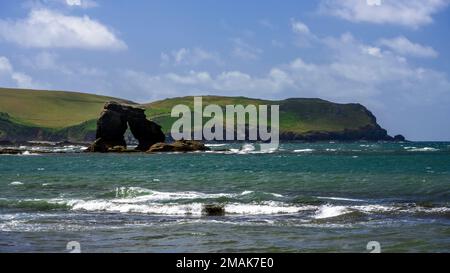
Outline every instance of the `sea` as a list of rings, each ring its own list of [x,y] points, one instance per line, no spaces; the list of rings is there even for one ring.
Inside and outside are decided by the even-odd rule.
[[[21,147],[23,153],[19,155],[0,155],[0,252],[143,252],[147,253],[210,252],[357,252],[450,252],[450,142],[354,142],[350,143],[330,142],[312,143],[282,143],[277,151],[261,152],[257,143],[223,143],[209,144],[210,152],[149,154],[142,153],[124,154],[92,154],[81,152],[87,147],[77,146],[53,147]],[[225,211],[223,215],[210,216],[203,211],[206,205],[222,206]]]

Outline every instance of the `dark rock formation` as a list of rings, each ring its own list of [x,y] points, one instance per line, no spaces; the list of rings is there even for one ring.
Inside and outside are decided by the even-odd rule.
[[[316,141],[327,141],[331,140],[342,141],[356,141],[360,140],[375,141],[391,141],[394,139],[386,133],[388,132],[379,126],[368,125],[357,129],[346,129],[342,131],[335,132],[329,131],[313,131],[299,134],[290,132],[282,132],[280,135],[280,140],[287,140]]]
[[[204,205],[202,209],[202,213],[208,216],[224,216],[225,214],[225,209],[223,205],[207,204],[208,205]]]
[[[394,141],[402,142],[406,141],[405,137],[402,135],[397,135],[395,136],[394,137]]]
[[[108,152],[108,147],[105,142],[104,142],[102,138],[99,138],[93,142],[88,148],[86,151],[87,152],[97,152],[104,153]]]
[[[13,145],[13,142],[6,140],[0,140],[0,146],[8,146]]]
[[[171,144],[163,143],[157,143],[151,146],[149,150],[148,151],[149,153],[164,152],[183,152],[204,151],[209,150],[209,148],[207,147],[202,143],[198,141],[188,140],[179,140]]]
[[[25,151],[18,149],[0,149],[0,154],[15,155],[21,154]]]
[[[146,119],[145,110],[126,105],[122,105],[116,102],[109,102],[105,104],[104,109],[97,123],[96,141],[89,147],[88,151],[93,152],[108,152],[111,148],[118,147],[124,147],[119,149],[112,149],[113,150],[126,150],[126,142],[124,136],[129,125],[132,135],[140,142],[136,149],[142,151],[146,151],[154,144],[160,142],[164,142],[165,136],[159,125]]]

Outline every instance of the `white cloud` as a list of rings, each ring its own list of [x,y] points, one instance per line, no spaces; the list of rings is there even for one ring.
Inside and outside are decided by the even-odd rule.
[[[450,102],[450,82],[446,74],[436,70],[424,68],[410,63],[400,56],[391,51],[385,51],[373,45],[364,44],[348,33],[337,38],[331,37],[317,43],[329,53],[328,61],[316,62],[309,62],[301,58],[297,58],[288,63],[274,67],[264,74],[257,76],[241,71],[226,71],[214,74],[205,71],[184,73],[174,73],[153,75],[134,71],[121,74],[122,89],[133,94],[130,98],[146,101],[176,96],[199,95],[209,95],[242,96],[277,99],[291,97],[315,97],[343,103],[354,102],[361,103],[373,111],[382,126],[388,129],[391,134],[401,133],[411,138],[422,139],[448,139],[448,129],[436,129],[436,124],[445,122],[449,113],[448,106]]]
[[[6,57],[0,56],[0,73],[4,74],[6,73],[10,74],[13,70],[12,66],[8,59]]]
[[[64,15],[58,12],[46,9],[31,10],[28,17],[24,19],[15,21],[5,20],[0,20],[0,39],[15,43],[23,47],[42,48],[71,48],[92,49],[99,50],[103,49],[112,50],[119,50],[126,49],[126,44],[115,36],[115,34],[107,27],[87,16],[80,17]]]
[[[232,55],[241,59],[246,60],[257,60],[263,52],[263,50],[259,48],[253,46],[244,41],[243,39],[239,38],[234,38],[236,39],[232,39],[233,47],[232,51]]]
[[[371,106],[380,107],[386,103],[386,97],[389,97],[389,102],[395,105],[424,105],[438,102],[443,98],[449,98],[450,83],[446,74],[430,69],[415,66],[409,63],[405,59],[391,51],[384,51],[378,47],[357,41],[351,34],[347,33],[338,38],[332,37],[324,39],[320,45],[326,48],[330,55],[328,62],[314,63],[308,62],[301,58],[297,58],[288,63],[271,68],[266,74],[256,76],[240,71],[225,71],[215,74],[204,71],[191,71],[187,73],[173,73],[153,75],[135,71],[126,71],[123,81],[135,87],[130,89],[141,90],[142,99],[150,99],[191,94],[207,94],[240,95],[255,97],[275,98],[286,97],[318,97],[340,102],[357,101]]]
[[[177,50],[173,50],[170,54],[163,52],[161,54],[161,65],[165,65],[172,64],[177,66],[182,65],[186,65],[193,66],[198,65],[205,62],[211,62],[217,64],[222,64],[223,62],[221,58],[218,53],[208,51],[198,47],[192,49],[186,48],[181,48]]]
[[[21,63],[25,66],[34,70],[34,72],[39,72],[61,74],[65,77],[78,78],[78,80],[80,76],[102,76],[106,75],[105,71],[95,67],[90,67],[78,64],[66,63],[60,59],[60,55],[50,52],[44,51],[30,57],[25,57],[24,55],[21,59]]]
[[[395,38],[389,39],[380,39],[379,44],[388,48],[398,53],[398,54],[412,56],[430,58],[434,58],[438,56],[438,53],[431,47],[412,42],[403,36],[400,36]]]
[[[295,34],[295,44],[300,47],[305,47],[310,46],[312,42],[317,40],[317,37],[311,32],[309,27],[305,24],[302,22],[292,18],[290,23],[292,32]]]
[[[10,62],[9,59],[3,56],[0,56],[0,86],[8,86],[22,88],[38,88],[42,87],[42,86],[34,82],[32,78],[26,74],[16,71]]]
[[[365,51],[370,55],[378,57],[382,57],[381,50],[380,48],[376,47],[369,46],[365,48]]]
[[[81,4],[81,0],[65,0],[67,5],[72,6],[80,6]]]
[[[95,1],[91,0],[64,0],[67,5],[73,7],[80,7],[86,9],[86,8],[90,8],[97,7],[98,5]]]
[[[364,22],[380,24],[392,24],[415,28],[432,23],[434,19],[431,17],[449,5],[449,0],[381,0],[380,5],[371,4],[366,0],[322,0],[319,10],[323,13],[328,14],[347,20],[354,22]]]
[[[308,26],[301,22],[293,19],[291,21],[291,27],[293,32],[297,34],[308,35],[310,34],[310,30]]]

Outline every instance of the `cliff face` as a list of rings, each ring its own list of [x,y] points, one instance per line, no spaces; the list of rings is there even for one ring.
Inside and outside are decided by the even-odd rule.
[[[18,123],[5,113],[0,113],[0,141],[7,142],[23,142],[35,140],[38,141],[53,141],[58,142],[62,141],[85,142],[95,139],[95,126],[92,131],[92,122],[88,121],[81,124],[60,129],[52,129],[29,125],[26,125]]]
[[[388,135],[387,131],[378,124],[376,118],[367,108],[360,104],[351,103],[349,104],[340,104],[318,99],[293,98],[279,101],[260,100],[240,97],[228,97],[206,96],[202,98],[204,105],[211,104],[217,104],[223,108],[226,105],[235,105],[240,104],[245,106],[250,104],[257,105],[279,105],[280,115],[279,120],[280,124],[280,140],[289,141],[326,141],[330,140],[345,141],[355,141],[359,140],[378,141],[391,141],[395,139]],[[177,104],[192,105],[193,97],[183,97],[158,101],[147,105],[147,115],[160,124],[167,133],[173,123],[176,119],[170,117],[170,109]],[[394,140],[405,140],[400,136]]]
[[[400,140],[389,136],[386,130],[379,125],[376,118],[367,108],[360,104],[335,104],[330,102],[319,100],[321,107],[325,113],[320,114],[311,109],[298,113],[298,119],[309,118],[315,115],[321,118],[327,117],[329,121],[327,122],[333,122],[337,125],[341,125],[344,129],[336,130],[312,130],[301,132],[292,131],[288,128],[283,128],[279,138],[283,140],[318,141],[336,140],[339,141],[354,141],[358,140],[377,141],[381,140],[386,141]],[[354,120],[353,121],[349,123],[350,120]]]

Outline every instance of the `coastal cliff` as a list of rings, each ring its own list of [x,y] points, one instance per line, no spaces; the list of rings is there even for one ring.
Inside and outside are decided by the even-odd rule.
[[[126,100],[89,94],[67,92],[8,89],[0,88],[0,141],[19,142],[35,140],[46,141],[93,142],[96,138],[97,122],[106,102],[113,101],[143,109],[141,116],[145,115],[147,119],[160,125],[163,132],[170,139],[169,132],[173,123],[177,119],[170,116],[171,110],[175,105],[182,104],[192,107],[193,97],[170,98],[146,104],[139,104]],[[403,141],[404,137],[400,135],[393,137],[377,123],[376,117],[363,105],[355,103],[343,104],[335,103],[319,99],[311,99],[295,98],[276,101],[237,97],[203,96],[203,104],[216,104],[223,108],[227,105],[280,105],[280,141],[356,141],[360,140],[375,141]],[[139,143],[128,129],[124,134],[125,142],[130,143]]]

